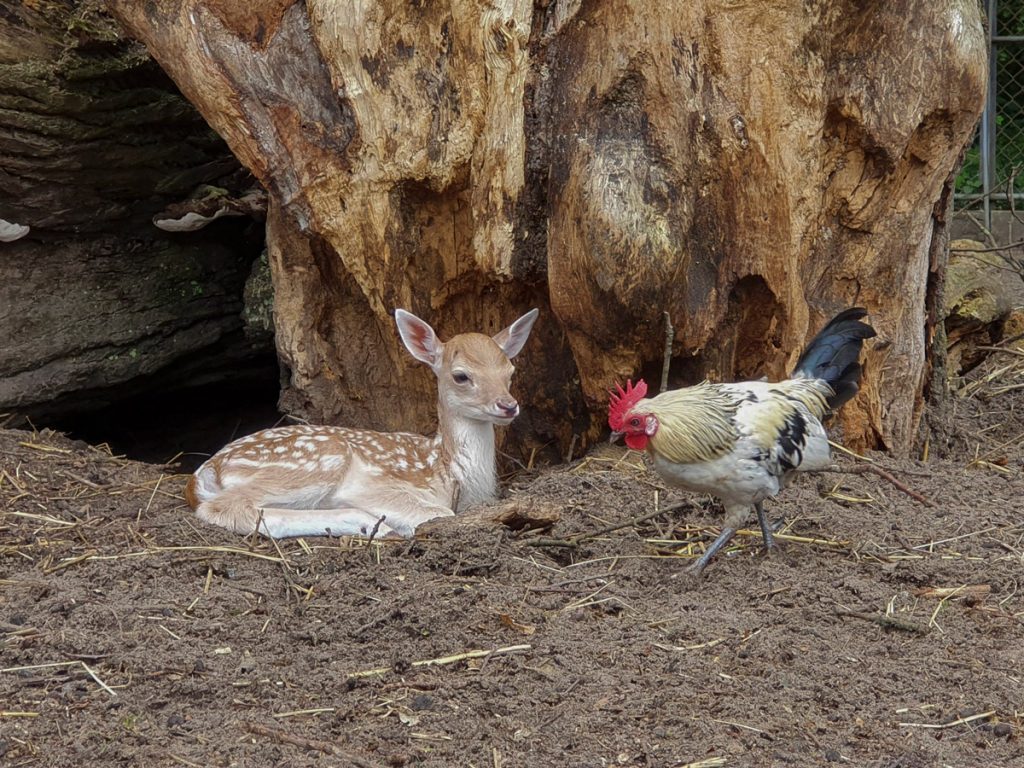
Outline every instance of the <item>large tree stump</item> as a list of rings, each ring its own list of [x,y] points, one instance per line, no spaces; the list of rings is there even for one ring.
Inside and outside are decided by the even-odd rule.
[[[444,335],[467,330],[494,331],[532,305],[543,311],[516,380],[525,409],[516,441],[584,446],[604,428],[605,389],[636,372],[655,377],[662,357],[664,311],[675,326],[673,383],[785,373],[802,345],[833,312],[855,303],[868,306],[881,339],[868,350],[863,394],[843,412],[846,434],[855,444],[907,449],[921,413],[926,364],[926,303],[930,277],[929,247],[941,223],[940,201],[984,102],[986,54],[979,7],[971,0],[753,2],[454,2],[234,0],[110,0],[110,5],[271,193],[270,239],[279,351],[294,373],[286,404],[313,419],[396,428],[429,428],[433,382],[401,354],[388,312],[401,305],[429,319]]]

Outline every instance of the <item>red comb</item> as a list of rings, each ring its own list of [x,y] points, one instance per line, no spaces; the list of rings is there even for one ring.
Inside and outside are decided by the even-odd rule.
[[[609,391],[610,397],[608,422],[610,427],[616,432],[621,431],[626,415],[635,404],[646,396],[647,386],[644,380],[640,378],[635,386],[628,379],[625,390],[621,385],[616,384],[617,392]]]

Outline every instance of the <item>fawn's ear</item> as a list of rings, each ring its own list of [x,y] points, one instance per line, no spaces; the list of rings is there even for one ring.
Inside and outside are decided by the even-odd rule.
[[[431,326],[420,318],[402,309],[395,309],[395,319],[399,333],[405,346],[414,358],[428,365],[436,371],[441,366],[443,345],[439,340]]]
[[[492,337],[509,359],[514,358],[522,349],[528,338],[534,323],[539,314],[539,310],[535,308],[526,313],[509,326]]]

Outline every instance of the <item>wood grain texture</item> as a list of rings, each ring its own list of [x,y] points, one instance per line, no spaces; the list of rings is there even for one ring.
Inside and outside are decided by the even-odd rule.
[[[934,207],[978,115],[985,70],[979,17],[971,3],[902,2],[891,4],[819,3],[814,5],[722,2],[679,6],[673,14],[647,14],[630,2],[594,4],[562,28],[550,67],[555,82],[555,135],[561,138],[552,162],[553,208],[549,239],[550,282],[555,311],[568,330],[589,401],[600,402],[607,381],[652,368],[659,358],[663,309],[671,312],[681,375],[690,380],[786,374],[804,342],[835,312],[849,305],[867,306],[883,343],[868,348],[864,392],[841,416],[848,436],[860,445],[881,443],[903,451],[915,433],[926,353],[924,311]],[[621,344],[623,326],[643,329]],[[585,67],[587,61],[609,62],[605,67]]]
[[[147,47],[277,201],[271,232],[279,350],[294,370],[287,405],[314,420],[392,428],[429,429],[431,381],[402,355],[387,313],[401,305],[432,321],[444,336],[471,329],[494,331],[532,305],[544,312],[519,369],[517,394],[526,406],[510,441],[524,452],[541,445],[583,448],[602,431],[607,386],[637,372],[656,380],[662,354],[664,310],[675,325],[673,383],[786,373],[805,341],[836,311],[852,304],[868,306],[881,339],[867,353],[864,392],[841,416],[850,442],[907,450],[921,415],[926,361],[926,301],[930,246],[937,224],[935,210],[983,105],[986,57],[979,9],[971,0],[897,0],[890,3],[709,0],[698,3],[586,2],[282,2],[256,2],[253,17],[237,14],[228,0],[109,0],[116,15]]]

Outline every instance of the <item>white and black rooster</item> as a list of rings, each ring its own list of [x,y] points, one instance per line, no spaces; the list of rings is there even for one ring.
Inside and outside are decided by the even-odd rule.
[[[726,514],[721,533],[689,570],[699,576],[712,558],[747,520],[752,506],[756,512],[767,550],[774,546],[772,531],[763,508],[763,500],[776,496],[795,472],[825,469],[830,463],[830,447],[822,421],[857,393],[861,371],[859,360],[863,341],[877,335],[870,326],[860,321],[868,314],[864,308],[851,308],[839,314],[814,337],[799,359],[791,378],[780,382],[753,381],[720,384],[704,383],[646,398],[647,387],[643,379],[611,394],[609,418],[613,441],[622,435],[630,449],[650,451],[656,471],[669,484],[692,491],[711,494],[722,500]]]

